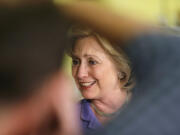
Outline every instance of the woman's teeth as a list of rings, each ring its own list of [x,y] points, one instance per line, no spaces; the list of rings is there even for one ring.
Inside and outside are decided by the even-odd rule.
[[[80,84],[81,86],[85,86],[85,87],[93,85],[95,82],[96,81],[92,82],[81,82]]]

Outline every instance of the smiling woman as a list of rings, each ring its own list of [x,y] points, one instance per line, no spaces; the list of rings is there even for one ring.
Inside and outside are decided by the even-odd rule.
[[[128,60],[122,49],[118,48],[103,37],[89,29],[83,27],[75,26],[70,29],[69,35],[72,41],[72,47],[70,53],[72,60],[72,74],[79,89],[81,93],[84,98],[80,104],[81,108],[80,119],[81,117],[83,127],[85,131],[90,130],[96,129],[101,126],[109,120],[116,115],[126,102],[129,98],[131,94],[130,90],[132,86],[131,79],[130,80],[131,72],[130,65]]]

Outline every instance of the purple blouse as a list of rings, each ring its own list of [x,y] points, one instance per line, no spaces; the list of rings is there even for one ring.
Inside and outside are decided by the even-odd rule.
[[[84,99],[80,101],[80,117],[82,125],[84,132],[92,131],[94,130],[102,127],[102,124],[99,122],[94,113],[90,107],[90,101],[85,99]]]

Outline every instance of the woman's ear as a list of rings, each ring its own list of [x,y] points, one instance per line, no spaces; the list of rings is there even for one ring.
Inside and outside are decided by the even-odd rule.
[[[120,80],[124,80],[126,78],[126,74],[123,72],[118,72],[118,79]]]

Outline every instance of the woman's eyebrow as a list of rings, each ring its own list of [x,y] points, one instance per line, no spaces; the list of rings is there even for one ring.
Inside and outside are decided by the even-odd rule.
[[[89,54],[84,54],[84,57],[96,57],[97,59],[97,56]]]
[[[97,60],[101,61],[101,59],[95,55],[89,54],[84,54],[83,57],[89,57],[99,59]],[[75,59],[79,59],[79,58],[75,53],[74,55],[72,52],[71,57]]]
[[[101,61],[101,59],[95,55],[87,54],[85,54],[84,57],[92,57],[93,59],[93,57]]]

